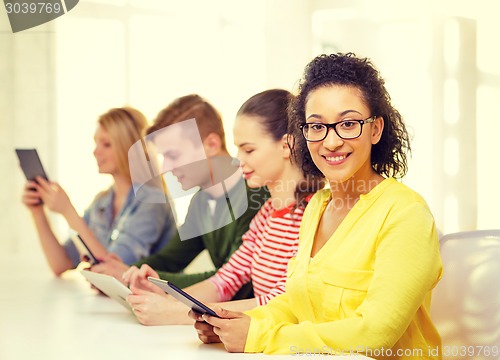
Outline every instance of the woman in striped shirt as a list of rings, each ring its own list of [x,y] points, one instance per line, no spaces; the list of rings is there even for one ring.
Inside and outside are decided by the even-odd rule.
[[[238,111],[233,131],[235,144],[238,148],[238,157],[243,175],[249,187],[267,187],[271,196],[253,219],[248,230],[242,237],[243,243],[233,254],[225,265],[211,278],[189,287],[184,290],[201,301],[211,303],[224,302],[224,308],[233,310],[244,311],[266,303],[275,296],[285,291],[286,272],[288,261],[297,250],[299,229],[304,209],[310,196],[324,184],[319,179],[310,177],[306,180],[301,170],[291,159],[288,143],[290,139],[287,133],[287,106],[292,95],[286,90],[272,89],[256,94],[246,101]],[[158,288],[145,280],[145,274],[151,275],[151,270],[146,264],[140,269],[133,269],[123,275],[130,281],[134,295],[130,295],[128,299],[139,321],[146,325],[175,324],[192,323],[183,304],[166,295]],[[252,280],[255,298],[235,301],[230,301],[239,289]],[[208,340],[217,341],[218,337],[211,333],[209,328],[204,334]]]

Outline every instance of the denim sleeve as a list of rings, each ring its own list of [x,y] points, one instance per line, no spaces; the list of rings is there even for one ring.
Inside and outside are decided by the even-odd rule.
[[[163,237],[168,237],[165,233],[169,234],[176,230],[174,218],[170,208],[167,204],[151,203],[142,202],[138,200],[134,202],[129,209],[123,213],[117,221],[117,226],[113,231],[116,235],[115,239],[111,241],[108,251],[115,253],[123,260],[123,262],[129,265],[145,257],[150,255],[153,248],[158,241],[162,241]]]

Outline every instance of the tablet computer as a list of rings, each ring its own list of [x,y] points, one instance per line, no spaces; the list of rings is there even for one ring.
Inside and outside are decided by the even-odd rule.
[[[113,277],[108,275],[97,273],[87,270],[81,270],[82,275],[91,283],[98,289],[111,298],[118,302],[130,311],[133,311],[130,305],[126,300],[128,295],[132,294],[131,290],[119,281]]]
[[[98,260],[94,255],[89,248],[85,243],[79,234],[75,234],[74,236],[71,236],[71,239],[81,256],[87,258],[86,261],[93,265],[99,264]]]
[[[202,314],[207,314],[215,317],[219,317],[214,311],[204,304],[173,284],[171,282],[151,277],[148,277],[148,280],[159,287],[164,291],[172,296],[192,309],[192,310]]]
[[[44,169],[41,162],[36,149],[15,149],[17,155],[19,159],[20,166],[22,169],[27,179],[31,181],[35,181],[36,175],[48,180],[48,177]]]

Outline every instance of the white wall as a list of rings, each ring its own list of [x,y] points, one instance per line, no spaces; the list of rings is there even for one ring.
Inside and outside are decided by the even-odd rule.
[[[37,147],[44,159],[49,175],[56,172],[54,132],[55,127],[55,102],[54,39],[53,24],[51,23],[38,27],[32,31],[12,35],[6,13],[1,10],[0,15],[0,165],[1,170],[0,185],[0,232],[0,252],[35,252],[39,250],[38,243],[33,240],[35,233],[27,213],[20,202],[21,190],[24,183],[24,177],[19,169],[14,151],[14,147]],[[24,241],[29,237],[31,241]]]

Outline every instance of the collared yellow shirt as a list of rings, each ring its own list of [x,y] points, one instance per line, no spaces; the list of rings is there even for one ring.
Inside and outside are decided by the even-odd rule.
[[[296,257],[290,260],[285,294],[279,295],[266,305],[247,312],[252,318],[244,352],[260,352],[280,354],[305,354],[331,353],[344,354],[360,352],[374,358],[419,359],[440,359],[441,339],[430,318],[429,312],[431,291],[442,276],[442,266],[437,232],[432,214],[422,197],[394,179],[390,178],[383,181],[360,199],[347,215],[333,235],[311,260],[310,255],[318,223],[331,196],[329,189],[318,192],[308,205],[301,224],[299,249]]]

